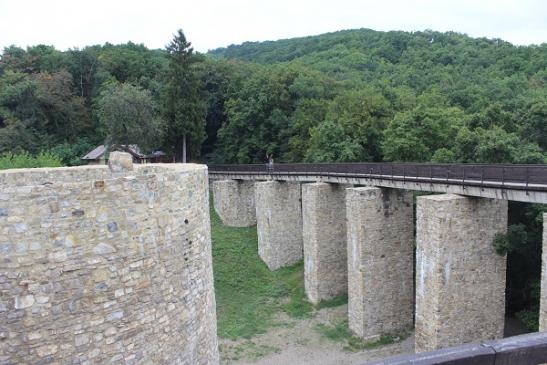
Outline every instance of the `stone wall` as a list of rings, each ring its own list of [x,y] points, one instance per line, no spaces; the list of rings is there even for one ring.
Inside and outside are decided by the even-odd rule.
[[[499,338],[503,337],[505,302],[506,258],[495,253],[492,243],[496,234],[507,232],[507,201],[481,198],[473,198],[450,194],[419,197],[417,203],[416,303],[415,346],[417,352],[427,351],[467,343]]]
[[[305,291],[310,302],[317,303],[323,300],[327,300],[347,292],[347,259],[346,208],[345,198],[347,185],[322,183],[302,184],[302,200],[303,232]]]
[[[260,257],[266,264],[271,271],[282,267],[294,264],[301,260],[303,255],[301,192],[300,184],[272,181],[256,183],[255,190],[258,243],[258,252]]]
[[[414,298],[413,273],[413,244],[414,240],[413,197],[411,192],[386,188],[359,187],[347,189],[347,214],[348,305],[349,327],[354,333],[363,338],[371,339],[386,334],[409,330],[413,323]]]
[[[0,172],[0,364],[218,364],[218,358],[206,167],[197,164],[137,165],[133,171],[111,172],[107,166],[95,166],[49,169],[11,170]]]
[[[213,203],[215,210],[225,225],[233,227],[246,227],[256,225],[256,216],[254,182],[241,180],[220,180],[218,181],[213,181]]]
[[[539,331],[547,331],[547,213],[543,213],[543,236],[542,259],[541,289],[540,310]]]

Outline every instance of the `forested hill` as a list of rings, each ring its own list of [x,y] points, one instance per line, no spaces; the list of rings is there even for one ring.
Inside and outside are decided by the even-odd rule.
[[[487,68],[494,67],[502,73],[523,71],[533,73],[546,68],[545,57],[547,50],[547,42],[537,46],[519,47],[499,39],[473,38],[460,33],[427,31],[409,33],[400,31],[383,32],[365,29],[339,31],[322,35],[263,42],[246,42],[240,45],[231,45],[227,47],[211,50],[209,54],[219,57],[236,59],[265,64],[281,62],[296,61],[329,72],[341,72],[353,69],[363,72],[373,72],[386,65],[433,66],[460,66]]]
[[[226,144],[222,154],[230,161],[257,161],[266,148],[283,159],[297,161],[367,160],[493,162],[544,162],[547,143],[547,107],[545,87],[547,80],[547,44],[536,46],[515,46],[500,39],[473,38],[454,32],[381,32],[365,29],[357,29],[301,38],[235,45],[210,51],[210,55],[221,60],[233,59],[260,65],[253,77],[244,83],[227,110],[228,122],[220,130]],[[286,100],[275,102],[277,85],[289,93]],[[256,115],[240,114],[241,110],[256,110],[262,108]],[[272,118],[280,120],[281,115],[287,119],[281,128]],[[262,95],[270,95],[267,99],[254,103]],[[256,138],[257,133],[272,139]]]
[[[175,72],[167,50],[151,50],[139,44],[100,45],[62,51],[41,44],[23,49],[12,45],[0,53],[0,153],[52,151],[61,156],[64,163],[75,164],[81,155],[98,144],[113,138],[117,119],[108,117],[110,108],[129,100],[145,99],[146,113],[135,114],[151,116],[124,129],[136,133],[122,137],[148,147],[180,154],[181,137],[187,133],[191,159],[221,162],[261,162],[266,154],[273,154],[277,161],[412,161],[540,163],[546,162],[547,136],[547,45],[522,47],[500,40],[478,39],[451,32],[382,32],[360,29],[270,42],[250,43],[214,50],[206,55],[192,54],[184,72]],[[173,73],[188,76],[173,98]],[[191,117],[192,123],[176,121],[175,115]],[[174,114],[169,106],[171,102],[179,103],[180,111]]]
[[[468,85],[480,83],[507,96],[513,95],[511,83],[527,80],[539,82],[545,79],[547,66],[547,43],[537,46],[519,47],[499,39],[473,38],[462,34],[451,32],[443,33],[431,31],[409,33],[400,31],[382,32],[367,29],[347,30],[315,36],[263,42],[249,42],[209,51],[212,56],[264,64],[285,63],[300,64],[310,67],[338,80],[360,80],[377,84],[389,82],[392,86],[405,85],[419,92],[438,86],[444,89],[457,89],[462,98],[467,93],[469,99],[473,97],[472,92],[466,89]],[[466,108],[473,100],[458,100]]]

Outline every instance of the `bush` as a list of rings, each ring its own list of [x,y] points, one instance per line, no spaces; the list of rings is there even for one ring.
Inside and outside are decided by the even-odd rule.
[[[516,313],[516,317],[520,320],[522,321],[529,331],[533,332],[537,332],[539,329],[539,311],[537,308],[533,310],[523,310]]]
[[[516,252],[524,251],[525,253],[527,249],[528,239],[528,235],[526,230],[526,226],[522,224],[517,224],[513,225],[509,225],[508,229],[506,234],[500,233],[496,234],[493,241],[493,245],[497,254],[502,255],[502,256],[510,252],[518,251]]]
[[[18,154],[14,154],[10,152],[0,155],[0,170],[22,168],[52,167],[59,167],[63,165],[60,158],[56,155],[50,152],[42,152],[35,156],[32,155],[27,152],[25,152]]]
[[[60,144],[52,148],[50,151],[61,159],[63,164],[69,166],[74,166],[81,165],[84,163],[80,158],[90,151],[96,146],[90,142],[87,138],[81,138],[77,139],[75,143],[66,143]]]

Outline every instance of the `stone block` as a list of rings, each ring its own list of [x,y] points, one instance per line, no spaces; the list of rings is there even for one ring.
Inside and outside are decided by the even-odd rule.
[[[349,327],[357,335],[366,339],[373,339],[385,334],[398,333],[412,328],[414,303],[413,288],[413,244],[414,240],[413,211],[413,197],[411,192],[388,188],[361,187],[347,189],[346,201],[348,260],[348,307]]]
[[[507,232],[507,201],[491,199],[467,197],[451,194],[420,196],[417,201],[416,300],[415,347],[416,352],[428,351],[462,344],[502,338],[504,326],[506,269],[506,257],[498,255],[494,250],[493,241],[496,234]]]
[[[347,292],[347,246],[345,189],[350,185],[321,183],[302,184],[303,245],[304,251],[304,264],[305,290],[309,301],[315,304],[323,300],[327,300]]]
[[[303,255],[301,192],[300,184],[277,181],[257,182],[255,188],[255,195],[258,239],[258,252],[260,257],[266,264],[270,270],[274,270],[295,264],[301,260]]]
[[[256,225],[256,216],[255,197],[254,182],[241,180],[219,180],[212,182],[213,200],[214,209],[226,226],[235,227],[246,227]]]
[[[540,308],[539,331],[547,331],[547,213],[543,213],[543,235],[542,258],[541,288]]]
[[[133,171],[133,158],[131,154],[125,152],[113,151],[115,152],[110,152],[109,156],[108,165],[112,172]]]

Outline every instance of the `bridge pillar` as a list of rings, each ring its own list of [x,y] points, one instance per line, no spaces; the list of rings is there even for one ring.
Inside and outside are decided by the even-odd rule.
[[[270,270],[274,270],[297,263],[303,256],[302,218],[301,199],[301,187],[299,183],[293,183],[276,181],[256,182],[255,189],[256,209],[258,240],[258,252],[260,257],[266,264]]]
[[[414,227],[413,220],[413,197],[411,192],[397,189],[365,187],[347,189],[346,199],[348,260],[348,312],[350,329],[360,337],[368,339],[376,338],[380,335],[408,330],[412,327],[414,303],[413,258]]]
[[[507,232],[507,201],[491,199],[467,197],[451,194],[420,196],[417,202],[416,304],[415,343],[416,352],[428,351],[450,346],[499,338],[503,338],[505,305],[506,257],[495,253],[492,243],[496,234]]]
[[[547,331],[547,213],[543,213],[543,238],[542,261],[541,288],[540,310],[539,331]]]
[[[231,227],[245,227],[252,226],[256,224],[254,181],[234,180],[220,180],[213,182],[213,202],[214,208],[224,224]]]
[[[347,293],[347,251],[345,189],[350,185],[321,183],[302,184],[303,245],[304,249],[304,263],[305,289],[308,299],[315,304],[323,300],[331,299],[341,294]]]

